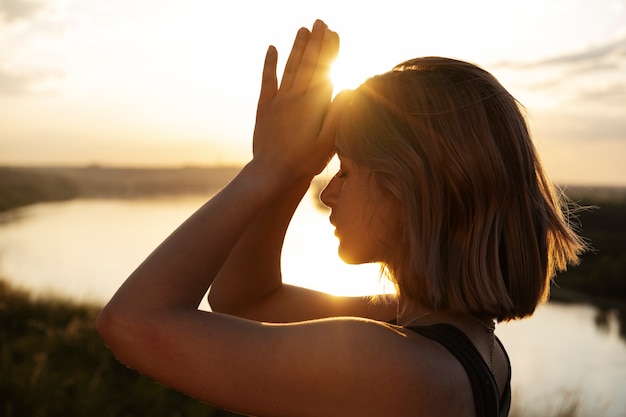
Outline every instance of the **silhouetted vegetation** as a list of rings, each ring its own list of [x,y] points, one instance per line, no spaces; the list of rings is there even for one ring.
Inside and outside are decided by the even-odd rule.
[[[39,202],[57,201],[70,199],[75,197],[79,194],[76,185],[64,177],[56,175],[45,175],[20,169],[0,168],[0,211],[6,210]]]
[[[226,184],[238,171],[240,167],[194,167],[163,169],[105,168],[98,166],[82,167],[60,167],[0,168],[0,211],[40,202],[68,200],[74,198],[128,198],[149,196],[212,193]],[[626,310],[626,188],[612,187],[576,187],[568,190],[567,194],[580,205],[595,207],[578,213],[582,235],[591,243],[593,250],[583,255],[581,264],[559,275],[555,281],[558,287],[553,294],[553,299],[566,301],[574,296],[578,302],[581,295],[603,308],[617,307]],[[321,190],[322,184],[316,180],[314,188]]]
[[[162,195],[175,195],[209,193],[224,186],[241,169],[236,167],[193,167],[161,169],[115,168],[103,168],[98,166],[76,168],[66,167],[34,167],[30,168],[16,167],[0,167],[0,211],[6,210],[40,202],[69,200],[75,198],[129,198]]]
[[[56,299],[41,300],[31,299],[27,293],[12,288],[0,280],[0,380],[0,415],[4,417],[84,417],[142,417],[146,416],[181,417],[236,417],[240,415],[204,404],[167,388],[127,368],[118,362],[108,350],[94,328],[94,320],[100,308]],[[541,414],[542,417],[577,417],[578,402],[571,399]],[[517,404],[514,399],[511,417],[535,417],[524,410],[524,404]]]
[[[121,365],[106,348],[93,327],[98,308],[55,300],[31,300],[26,294],[9,288],[0,281],[0,416],[142,416],[147,415],[170,416],[233,416],[237,415],[205,405],[160,385]],[[223,186],[236,174],[239,168],[126,169],[93,166],[81,168],[0,168],[0,211],[40,202],[69,200],[75,198],[128,198],[149,196],[212,193]],[[593,207],[578,213],[581,234],[589,241],[593,249],[582,256],[581,264],[557,276],[551,299],[562,302],[587,302],[600,307],[599,321],[606,319],[611,311],[617,311],[622,335],[626,339],[626,218],[626,188],[573,188],[567,194],[581,206]],[[549,412],[550,416],[577,416],[577,402],[569,402]],[[517,417],[528,415],[518,406],[510,414]],[[321,190],[321,184],[317,182],[313,185]]]
[[[26,293],[11,288],[0,280],[0,397],[0,415],[7,417],[37,417],[132,416],[181,416],[200,417],[237,415],[208,406],[169,389],[121,365],[108,350],[94,328],[94,321],[98,311],[98,307],[75,304],[58,300],[31,300]]]
[[[595,190],[585,189],[574,189],[570,194],[582,207],[591,207],[578,213],[581,234],[590,242],[592,249],[582,256],[580,265],[569,269],[557,277],[556,283],[561,289],[572,290],[585,295],[601,307],[608,308],[612,306],[626,310],[626,190],[617,188],[600,188]],[[555,291],[555,295],[562,298],[567,297],[568,293]]]

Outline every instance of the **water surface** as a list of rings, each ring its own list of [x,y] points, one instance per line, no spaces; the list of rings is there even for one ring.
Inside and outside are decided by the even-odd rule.
[[[35,205],[3,214],[0,218],[0,275],[14,284],[41,295],[50,294],[102,304],[108,300],[123,281],[144,258],[179,224],[206,200],[204,196],[170,198],[121,200],[79,200]],[[529,410],[559,409],[562,403],[574,400],[579,402],[582,416],[623,417],[626,413],[626,344],[619,334],[617,317],[613,314],[600,317],[602,313],[592,306],[577,304],[570,305],[551,303],[541,308],[531,319],[499,325],[497,332],[509,351],[513,367],[513,389],[516,403]],[[306,196],[296,214],[285,241],[283,266],[285,281],[337,294],[368,294],[381,290],[378,267],[373,265],[355,267],[343,264],[336,256],[337,243],[325,212],[317,210],[315,196]]]

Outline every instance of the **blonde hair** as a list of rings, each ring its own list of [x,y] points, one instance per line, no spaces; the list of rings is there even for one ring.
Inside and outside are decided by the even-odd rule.
[[[352,93],[343,112],[337,132],[337,152],[370,168],[377,183],[393,198],[401,203],[402,247],[397,260],[386,265],[399,293],[404,297],[429,309],[459,311],[506,320],[528,316],[548,296],[551,277],[570,263],[576,263],[585,245],[570,226],[564,210],[566,206],[545,174],[529,134],[525,119],[517,102],[491,74],[472,64],[447,58],[427,57],[404,62],[388,72],[368,80]]]

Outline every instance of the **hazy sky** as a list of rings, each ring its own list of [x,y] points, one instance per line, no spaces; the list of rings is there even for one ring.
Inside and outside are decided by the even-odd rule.
[[[537,144],[548,170],[558,182],[573,184],[626,184],[626,0],[574,0],[476,1],[460,0],[362,1],[319,0],[311,1],[113,0],[0,0],[0,164],[43,164],[172,165],[244,162],[248,158],[263,57],[268,44],[276,44],[284,61],[298,26],[308,26],[319,16],[341,35],[342,48],[336,65],[338,88],[354,86],[370,75],[387,70],[402,60],[422,55],[441,55],[472,61],[492,72],[527,107]]]

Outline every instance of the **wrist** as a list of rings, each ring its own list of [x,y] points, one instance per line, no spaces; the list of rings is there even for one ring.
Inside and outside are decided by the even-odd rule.
[[[258,158],[254,158],[246,164],[242,170],[242,174],[249,175],[267,187],[274,189],[279,192],[283,192],[289,189],[296,188],[303,188],[307,190],[315,175],[306,175],[284,166],[263,161]]]

